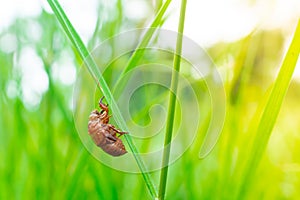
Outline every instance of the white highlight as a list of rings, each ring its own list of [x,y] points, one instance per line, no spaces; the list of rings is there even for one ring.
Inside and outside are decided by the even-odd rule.
[[[22,76],[21,82],[22,94],[22,98],[24,102],[26,107],[31,108],[38,106],[41,100],[42,94],[47,91],[49,83],[49,81],[48,76],[43,67],[43,63],[35,51],[32,47],[26,47],[22,49],[20,56],[19,62],[16,66],[20,68]]]
[[[76,78],[76,67],[75,69],[73,58],[69,52],[65,51],[63,52],[62,52],[59,59],[55,61],[51,68],[51,73],[55,81],[59,81],[62,84],[68,86],[72,85],[75,82]]]
[[[277,1],[270,0],[260,1],[256,4],[251,5],[249,2],[245,1],[229,0],[225,1],[221,0],[201,1],[197,0],[190,0],[187,4],[186,20],[185,27],[185,35],[189,37],[198,43],[204,46],[210,46],[220,42],[230,42],[238,40],[244,37],[256,28],[269,29],[283,29],[288,31],[288,33],[293,32],[293,24],[296,24],[300,14],[300,0],[275,0]],[[172,7],[172,12],[169,18],[168,18],[164,27],[165,28],[177,31],[180,2],[179,0],[174,0],[171,5]]]

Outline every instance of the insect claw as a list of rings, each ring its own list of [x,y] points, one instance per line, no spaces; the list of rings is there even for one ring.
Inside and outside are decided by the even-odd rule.
[[[119,137],[125,134],[128,134],[128,132],[120,132],[119,135],[120,133]]]
[[[99,104],[103,104],[102,101],[104,98],[104,96],[100,98],[99,103]]]
[[[108,105],[107,105],[102,102],[104,98],[104,95],[99,101],[99,106],[101,109],[106,111],[107,113],[108,111]]]

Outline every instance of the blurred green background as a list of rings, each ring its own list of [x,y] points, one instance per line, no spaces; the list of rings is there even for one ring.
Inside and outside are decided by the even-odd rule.
[[[141,175],[120,172],[103,165],[86,150],[79,137],[74,124],[73,113],[73,88],[81,62],[46,2],[29,1],[23,8],[17,5],[18,0],[1,8],[0,51],[0,159],[0,199],[146,199],[150,197]],[[299,4],[295,1],[228,1],[222,10],[222,1],[214,1],[214,6],[195,1],[188,2],[186,22],[186,34],[205,48],[218,68],[223,79],[226,95],[226,118],[222,134],[214,150],[204,159],[198,159],[201,140],[209,122],[204,121],[198,131],[199,137],[182,157],[170,166],[167,187],[167,199],[231,199],[233,194],[238,189],[243,176],[240,171],[249,153],[247,144],[254,136],[251,130],[255,128],[259,119],[256,113],[264,103],[277,73],[300,15]],[[300,61],[283,104],[263,158],[243,199],[298,199],[300,195],[300,103]],[[147,27],[164,1],[114,0],[116,1],[62,2],[63,7],[90,50],[109,37],[130,29]],[[151,96],[140,96],[140,102],[135,102],[130,108],[137,123],[146,124],[148,119],[142,106],[152,102]],[[177,25],[179,1],[173,1],[165,18],[163,28],[177,30]],[[113,74],[118,74],[127,61],[121,61],[104,74],[110,86],[115,80]],[[152,176],[158,186],[159,172],[152,172]],[[82,86],[82,92],[94,92],[95,89]],[[206,88],[199,79],[193,87]],[[172,56],[164,58],[165,62],[172,63]],[[118,45],[112,44],[111,49],[113,55]],[[205,108],[206,101],[202,98],[200,104]],[[142,152],[149,148],[150,143],[145,147],[140,147]],[[196,11],[208,10],[202,15]],[[191,73],[185,76],[192,79]],[[241,12],[246,14],[240,17]]]

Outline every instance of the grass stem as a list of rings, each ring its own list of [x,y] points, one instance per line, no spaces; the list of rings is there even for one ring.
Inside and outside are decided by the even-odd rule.
[[[181,8],[179,20],[178,33],[177,38],[176,47],[173,64],[174,69],[172,74],[171,87],[169,99],[168,113],[165,138],[163,156],[162,163],[162,167],[160,176],[159,195],[159,199],[163,200],[165,196],[166,187],[169,161],[171,147],[170,143],[172,138],[174,120],[175,112],[176,100],[176,96],[178,84],[179,75],[178,74],[180,70],[181,55],[184,25],[185,17],[186,5],[187,1],[186,0],[182,0],[181,4]]]

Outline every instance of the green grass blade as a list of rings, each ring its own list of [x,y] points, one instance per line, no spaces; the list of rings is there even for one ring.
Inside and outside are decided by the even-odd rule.
[[[176,46],[176,52],[174,56],[174,60],[173,64],[174,70],[172,74],[171,87],[169,100],[168,113],[166,129],[166,133],[165,137],[164,148],[162,163],[161,175],[160,176],[159,195],[159,199],[164,199],[165,195],[167,179],[169,158],[171,147],[170,143],[172,138],[173,127],[174,121],[176,101],[176,95],[178,84],[178,74],[180,70],[181,55],[182,47],[183,33],[185,17],[186,5],[187,1],[186,0],[182,0],[181,7],[179,22],[177,39]]]
[[[266,148],[275,123],[283,101],[287,91],[299,56],[300,50],[300,20],[299,20],[293,39],[285,57],[267,102],[262,114],[256,133],[251,151],[250,157],[246,165],[244,178],[237,199],[242,199],[246,195],[247,189],[251,183],[257,168],[261,159]]]
[[[68,37],[71,41],[81,58],[86,65],[91,75],[92,75],[96,82],[100,84],[102,91],[104,95],[114,114],[115,121],[121,129],[128,132],[128,129],[119,109],[108,86],[99,69],[95,61],[86,48],[81,39],[75,30],[65,14],[59,3],[55,0],[48,0],[48,2],[59,21],[62,26]],[[157,196],[157,193],[153,181],[152,181],[149,173],[147,172],[146,167],[139,154],[136,147],[133,142],[129,133],[124,135],[129,147],[130,148],[139,167],[148,189],[150,193],[153,198]]]
[[[124,84],[120,84],[120,82],[125,74],[133,68],[135,67],[139,60],[143,55],[145,51],[145,49],[143,48],[147,47],[148,44],[154,33],[156,29],[156,28],[160,26],[163,20],[163,17],[168,7],[171,2],[171,0],[167,0],[162,6],[158,12],[155,18],[151,24],[150,27],[146,32],[141,41],[136,48],[136,49],[130,58],[130,60],[128,61],[126,66],[121,73],[114,88],[120,90],[120,86],[121,88],[125,85]]]
[[[160,25],[165,12],[171,2],[171,0],[167,0],[161,8],[153,21],[150,26],[150,27],[145,34],[142,40],[137,47],[137,50],[145,48],[149,42],[153,35],[156,29],[154,29],[160,26]],[[131,57],[129,61],[121,74],[121,76],[120,77],[130,70],[135,66],[139,59],[140,58],[141,58],[144,52],[145,51],[135,51]]]

